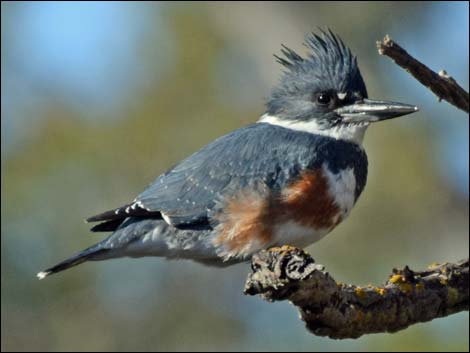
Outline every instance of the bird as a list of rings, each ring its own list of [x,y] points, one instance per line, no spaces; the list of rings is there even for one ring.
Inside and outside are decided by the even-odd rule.
[[[368,162],[363,143],[364,135],[370,124],[416,112],[418,107],[403,103],[370,99],[355,56],[338,35],[326,28],[306,35],[304,45],[308,52],[303,56],[283,44],[275,59],[283,68],[282,74],[266,100],[266,109],[258,121],[235,130],[215,140],[180,162],[159,176],[132,201],[125,205],[88,218],[87,222],[98,222],[90,230],[94,232],[112,232],[108,237],[71,257],[37,274],[40,279],[88,261],[97,261],[125,257],[155,256],[170,259],[189,259],[203,264],[221,267],[250,260],[254,254],[264,249],[285,245],[303,248],[321,239],[347,218],[366,185]]]

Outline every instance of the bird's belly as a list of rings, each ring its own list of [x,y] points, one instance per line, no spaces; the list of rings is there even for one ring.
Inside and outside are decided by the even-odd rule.
[[[292,220],[276,225],[273,236],[275,240],[275,245],[289,245],[301,248],[305,247],[313,243],[318,241],[331,231],[328,229],[317,229],[307,226],[301,224],[293,220]]]

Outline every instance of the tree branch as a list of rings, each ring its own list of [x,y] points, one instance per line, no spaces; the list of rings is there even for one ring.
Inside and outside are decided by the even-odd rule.
[[[438,97],[439,101],[443,99],[465,112],[469,113],[469,93],[464,90],[458,83],[443,70],[438,73],[433,71],[410,55],[387,35],[386,35],[382,41],[377,41],[377,46],[379,54],[389,56],[395,63],[403,68],[421,83],[428,88]]]
[[[297,307],[307,327],[313,334],[337,339],[356,338],[368,333],[389,332],[396,332],[416,323],[428,321],[440,317],[444,317],[462,311],[469,311],[469,263],[468,259],[455,263],[436,264],[423,271],[415,272],[406,267],[401,270],[394,269],[385,285],[381,287],[368,286],[363,287],[336,282],[321,265],[315,264],[313,259],[302,250],[286,246],[259,252],[252,260],[252,272],[248,276],[245,288],[245,294],[252,295],[260,294],[263,298],[270,301],[289,300]]]

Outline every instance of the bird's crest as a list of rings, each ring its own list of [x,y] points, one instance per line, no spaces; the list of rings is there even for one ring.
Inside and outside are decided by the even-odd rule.
[[[313,33],[307,35],[304,44],[309,50],[308,54],[305,58],[283,44],[281,50],[282,56],[274,55],[276,61],[292,72],[303,72],[320,67],[325,69],[332,68],[339,70],[340,66],[348,68],[348,70],[354,71],[357,67],[357,60],[348,47],[343,42],[339,36],[335,34],[329,29],[319,29],[319,34]]]

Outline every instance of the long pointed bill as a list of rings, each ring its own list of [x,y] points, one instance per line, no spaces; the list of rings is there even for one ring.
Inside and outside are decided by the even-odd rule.
[[[365,99],[361,101],[347,106],[340,107],[334,111],[343,118],[342,122],[349,123],[370,123],[394,118],[419,111],[417,106],[394,102]]]

